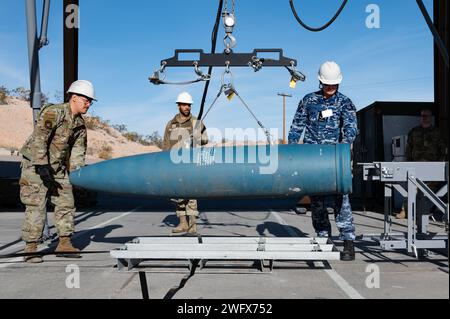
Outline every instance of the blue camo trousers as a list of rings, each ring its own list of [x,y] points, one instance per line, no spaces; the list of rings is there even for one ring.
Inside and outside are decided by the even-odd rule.
[[[331,225],[329,220],[327,208],[331,208],[334,210],[336,226],[339,230],[341,240],[355,240],[355,228],[353,223],[353,219],[351,207],[349,199],[349,195],[331,195],[327,196],[311,196],[311,206],[313,227],[319,237],[327,237],[331,236]]]

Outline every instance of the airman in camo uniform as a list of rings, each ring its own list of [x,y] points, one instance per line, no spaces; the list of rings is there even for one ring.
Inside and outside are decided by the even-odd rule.
[[[25,252],[29,254],[23,259],[27,262],[36,263],[42,262],[42,256],[32,254],[37,251],[37,244],[41,238],[45,222],[47,203],[49,199],[55,206],[54,221],[59,237],[59,243],[55,251],[59,257],[80,258],[80,250],[74,247],[71,242],[71,236],[74,231],[74,222],[75,206],[72,186],[69,181],[69,172],[84,166],[87,143],[87,136],[85,123],[82,114],[86,114],[94,99],[94,89],[91,83],[87,81],[81,80],[73,83],[67,92],[70,98],[68,103],[44,107],[40,113],[35,129],[20,151],[23,157],[20,184],[20,195],[22,203],[26,206],[25,218],[22,229],[22,237],[26,244]]]
[[[413,161],[417,162],[424,161],[445,161],[445,145],[442,139],[440,138],[439,129],[432,124],[432,112],[429,110],[421,110],[421,125],[415,127],[408,133],[408,137],[406,149],[406,153],[407,161]]]
[[[350,99],[337,90],[342,80],[341,70],[335,62],[326,62],[320,67],[319,76],[321,90],[307,95],[301,100],[294,118],[288,137],[290,144],[302,143],[309,144],[326,144],[347,143],[352,144],[358,133],[356,115],[356,108]],[[336,224],[340,232],[340,236],[344,243],[344,248],[341,254],[341,260],[354,260],[354,250],[355,230],[349,198],[348,194],[341,196],[311,196],[311,206],[313,226],[319,237],[331,237],[331,226],[328,216],[328,208],[333,208],[335,215]]]
[[[431,110],[425,109],[421,111],[421,124],[415,127],[409,131],[406,148],[406,157],[407,161],[418,162],[428,161],[432,162],[437,161],[445,161],[446,155],[446,147],[444,142],[440,136],[439,129],[432,124],[432,114]],[[399,219],[405,219],[407,216],[407,204],[406,198],[403,203],[401,211],[395,217]],[[426,182],[430,189],[436,192],[443,184],[439,182]]]
[[[196,119],[191,113],[191,106],[193,102],[192,96],[188,92],[183,92],[179,94],[176,102],[180,111],[172,120],[167,123],[164,135],[163,144],[163,150],[168,151],[172,148],[186,147],[189,148],[194,146],[194,143],[203,145],[208,143],[208,138],[205,127],[201,121],[198,125]],[[187,232],[193,235],[197,233],[196,218],[197,220],[199,214],[197,206],[197,200],[193,199],[171,199],[176,205],[176,213],[179,220],[179,225],[172,230],[173,233],[183,233]],[[199,132],[194,133],[194,128],[198,128]]]

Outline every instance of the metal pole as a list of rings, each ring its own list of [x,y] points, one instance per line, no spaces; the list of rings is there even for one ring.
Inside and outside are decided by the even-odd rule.
[[[79,10],[79,0],[64,0],[63,11],[63,19],[64,51],[64,87],[63,91],[65,95],[71,84],[78,79],[78,23],[76,26],[67,23],[67,19],[71,20],[69,16],[75,14],[75,18],[79,18],[78,17],[79,12],[74,12],[70,9],[75,7],[75,10]],[[63,99],[67,102],[67,96]]]
[[[33,112],[33,123],[36,125],[42,105],[42,96],[40,78],[39,55],[39,49],[43,46],[48,44],[47,37],[48,18],[49,16],[50,0],[44,0],[44,6],[42,20],[41,38],[38,41],[37,34],[36,5],[35,0],[26,0],[26,6],[27,34],[30,75],[30,95],[31,105]],[[47,215],[46,216],[43,234],[43,239],[44,241],[50,238],[51,236],[48,224]]]
[[[435,45],[434,60],[434,82],[435,98],[434,100],[437,107],[437,126],[439,127],[441,140],[445,141],[445,145],[447,150],[446,159],[448,162],[448,137],[449,125],[450,95],[448,89],[446,89],[449,85],[449,73],[439,51]],[[449,1],[433,0],[433,12],[434,24],[443,41],[447,51],[449,50],[449,17],[448,10],[450,6]],[[447,193],[447,200],[450,199],[449,195],[450,193]]]
[[[39,57],[38,53],[39,45],[37,37],[36,5],[35,0],[25,0],[26,2],[27,35],[28,43],[28,51],[30,74],[30,88],[31,92],[30,96],[31,102],[31,106],[33,110],[33,120],[35,124],[37,120],[39,112],[41,108],[41,101],[42,97],[40,80],[39,61]]]
[[[431,19],[422,1],[423,0],[416,0],[417,3],[422,13],[429,28],[433,35],[434,40],[438,48],[447,67],[448,69],[449,65],[449,57],[448,52],[444,43],[438,32]]]
[[[283,137],[282,144],[287,144],[286,137],[286,97],[292,97],[292,95],[283,93],[278,93],[278,95],[283,97]]]
[[[48,45],[47,33],[48,27],[48,21],[50,9],[50,0],[44,0],[42,17],[41,28],[41,33],[39,39],[39,44],[41,49],[44,46]]]
[[[144,300],[148,300],[149,298],[148,286],[147,282],[146,275],[145,271],[139,271],[139,278],[141,287],[142,297]]]

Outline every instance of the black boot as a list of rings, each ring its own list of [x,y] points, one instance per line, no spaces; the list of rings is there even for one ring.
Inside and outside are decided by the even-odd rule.
[[[352,261],[355,259],[354,242],[349,240],[344,240],[344,246],[343,250],[340,254],[340,256],[342,261]]]

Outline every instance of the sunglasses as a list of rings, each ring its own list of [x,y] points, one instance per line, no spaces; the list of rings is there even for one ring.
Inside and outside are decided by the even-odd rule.
[[[91,105],[95,102],[91,99],[87,98],[86,97],[77,95],[78,99],[79,97],[86,105],[87,103]]]

